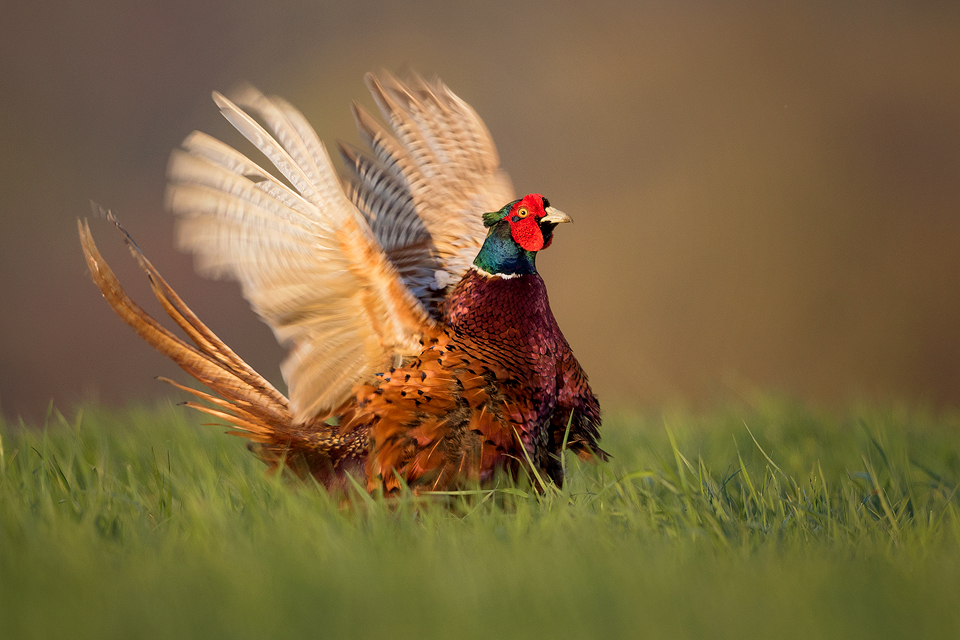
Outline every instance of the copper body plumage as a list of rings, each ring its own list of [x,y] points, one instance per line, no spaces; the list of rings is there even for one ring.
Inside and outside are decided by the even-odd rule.
[[[405,83],[383,73],[366,79],[392,134],[358,106],[353,109],[367,152],[341,143],[340,150],[350,175],[338,177],[322,144],[301,114],[281,100],[245,87],[233,100],[214,94],[224,116],[261,150],[286,180],[280,180],[227,145],[194,132],[171,157],[168,205],[178,215],[181,244],[195,253],[202,273],[238,279],[252,307],[291,351],[282,368],[291,397],[284,396],[223,343],[187,307],[121,228],[164,309],[194,344],[167,330],[129,299],[95,246],[87,223],[80,222],[81,242],[94,280],[113,309],[146,340],[214,393],[174,385],[205,401],[186,404],[233,425],[271,468],[287,467],[332,489],[345,488],[352,478],[371,491],[394,492],[405,484],[417,491],[446,490],[490,482],[500,472],[563,482],[561,454],[564,445],[586,459],[607,457],[599,447],[600,407],[549,307],[546,288],[534,265],[535,252],[550,245],[554,226],[571,219],[535,193],[516,201],[489,134],[474,111],[442,84],[413,77]]]

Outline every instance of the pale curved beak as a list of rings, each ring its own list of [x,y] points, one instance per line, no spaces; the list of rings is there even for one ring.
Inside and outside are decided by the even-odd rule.
[[[540,219],[540,222],[547,222],[556,224],[563,223],[572,223],[572,218],[567,214],[553,207],[546,207],[545,211],[547,215]]]

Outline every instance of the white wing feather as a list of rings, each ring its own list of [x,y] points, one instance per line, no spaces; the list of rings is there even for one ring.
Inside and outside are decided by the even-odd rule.
[[[331,414],[349,400],[353,386],[400,356],[417,353],[421,336],[436,329],[436,305],[446,285],[455,282],[467,270],[485,236],[480,214],[500,208],[514,197],[507,176],[500,170],[494,145],[477,114],[439,82],[431,85],[417,78],[409,88],[386,75],[368,77],[368,85],[397,134],[399,142],[366,114],[356,110],[358,125],[373,155],[342,146],[354,179],[342,184],[321,141],[302,115],[286,102],[246,87],[231,100],[215,92],[214,99],[224,116],[271,161],[286,183],[228,145],[196,131],[170,156],[168,205],[179,217],[180,246],[195,252],[199,271],[209,276],[237,278],[253,308],[291,350],[281,367],[297,422]]]

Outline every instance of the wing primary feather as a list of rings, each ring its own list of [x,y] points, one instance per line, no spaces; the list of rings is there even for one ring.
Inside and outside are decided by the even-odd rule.
[[[224,117],[272,163],[276,171],[266,169],[227,145],[201,133],[191,134],[171,157],[167,206],[178,215],[180,245],[192,251],[203,274],[236,277],[252,307],[291,351],[281,368],[289,388],[292,411],[298,423],[335,410],[349,397],[352,388],[384,362],[390,362],[416,350],[419,337],[437,331],[438,304],[447,286],[457,281],[469,267],[486,234],[479,215],[513,199],[512,189],[498,162],[489,134],[475,113],[440,83],[413,77],[405,83],[385,73],[367,75],[366,82],[389,128],[384,126],[357,104],[352,107],[359,135],[369,152],[346,144],[338,145],[348,176],[340,179],[320,138],[302,114],[285,101],[245,86],[227,96],[212,94]]]

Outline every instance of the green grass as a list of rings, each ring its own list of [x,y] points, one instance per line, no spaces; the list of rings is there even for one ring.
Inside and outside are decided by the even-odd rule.
[[[115,411],[89,407],[70,419],[53,412],[44,430],[0,423],[0,638],[253,638],[276,637],[383,638],[818,638],[960,638],[960,414],[867,407],[829,414],[780,400],[763,398],[755,406],[606,416],[604,446],[616,457],[607,465],[587,465],[568,458],[568,486],[538,496],[523,485],[447,498],[380,500],[353,496],[347,509],[315,487],[267,477],[240,439],[224,436],[221,428],[198,426],[203,417],[169,407]]]

